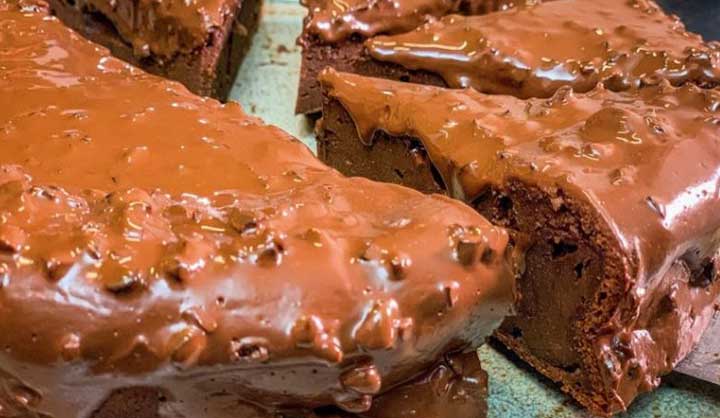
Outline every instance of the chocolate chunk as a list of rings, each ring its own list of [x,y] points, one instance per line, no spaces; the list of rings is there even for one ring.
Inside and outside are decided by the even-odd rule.
[[[278,240],[273,240],[270,244],[266,246],[257,256],[257,264],[264,267],[272,267],[277,266],[282,263],[283,255],[285,254],[286,250],[282,242]]]
[[[253,234],[257,232],[261,226],[261,222],[265,217],[263,213],[258,211],[243,211],[235,208],[229,212],[228,218],[230,225],[237,231],[242,234]]]
[[[352,393],[340,393],[335,396],[335,402],[338,407],[347,412],[354,413],[362,413],[370,410],[372,403],[372,396],[368,395]]]
[[[27,240],[27,234],[21,229],[15,226],[5,224],[7,225],[0,225],[0,252],[16,253],[21,251]]]
[[[115,258],[108,258],[102,262],[98,274],[98,279],[105,289],[117,294],[128,292],[141,286],[144,280],[142,273],[126,266],[122,264],[122,262]]]
[[[207,345],[207,338],[203,331],[193,326],[187,326],[172,335],[168,344],[168,348],[171,353],[172,360],[183,367],[189,367],[195,364]]]
[[[374,365],[366,365],[351,369],[343,373],[340,378],[343,386],[356,392],[361,394],[372,395],[376,394],[380,391],[382,384],[382,379],[380,373]]]
[[[243,337],[243,338],[231,341],[230,346],[231,358],[236,361],[251,362],[267,362],[270,358],[270,354],[267,341],[263,338],[255,337]]]
[[[66,361],[73,361],[79,358],[81,354],[81,341],[78,335],[73,333],[69,333],[62,338],[60,342],[60,350],[62,358]]]
[[[46,258],[45,265],[49,280],[56,281],[62,279],[72,267],[75,262],[75,257],[70,252],[58,252]]]
[[[399,317],[399,314],[397,302],[393,300],[379,300],[372,303],[369,309],[355,331],[355,339],[359,345],[367,349],[389,349],[394,346],[397,338],[396,322]]]

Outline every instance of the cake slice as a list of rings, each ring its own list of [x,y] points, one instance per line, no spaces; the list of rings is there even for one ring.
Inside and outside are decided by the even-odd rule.
[[[322,99],[317,77],[325,67],[332,67],[338,70],[398,79],[409,77],[410,73],[396,67],[393,71],[373,64],[364,50],[363,41],[379,34],[395,34],[410,31],[426,22],[451,13],[480,14],[511,8],[520,3],[536,3],[541,0],[379,0],[352,0],[348,2],[340,2],[329,0],[304,0],[303,5],[309,10],[299,42],[302,47],[302,59],[296,112],[304,114],[320,112]],[[441,83],[436,77],[414,74],[413,81],[434,84]]]
[[[45,13],[37,2],[0,0],[0,289],[0,415],[12,417],[156,418],[161,417],[251,418],[310,415],[314,409],[373,415],[373,400],[403,411],[407,405],[392,396],[406,384],[421,388],[437,380],[443,386],[436,396],[450,408],[473,407],[471,415],[484,416],[484,400],[463,398],[462,393],[483,394],[485,386],[474,351],[509,312],[513,301],[514,257],[507,232],[460,203],[443,196],[430,197],[400,186],[347,178],[317,160],[305,145],[280,130],[244,113],[238,105],[195,96],[180,84],[155,77],[115,58]],[[414,401],[426,406],[427,397]]]
[[[92,41],[105,46],[116,56],[151,73],[181,82],[195,94],[226,100],[232,88],[240,65],[250,46],[252,38],[257,28],[262,0],[164,0],[160,1],[142,0],[47,0],[53,11],[65,24]]]
[[[497,335],[501,341],[596,414],[612,414],[626,409],[637,395],[657,387],[661,378],[692,350],[715,311],[719,293],[720,203],[720,91],[703,89],[691,84],[676,89],[667,82],[623,92],[613,92],[600,87],[581,95],[564,86],[549,99],[522,100],[509,96],[485,95],[472,90],[453,90],[326,71],[321,78],[325,94],[318,146],[321,159],[346,174],[407,185],[423,191],[445,193],[471,205],[495,223],[515,231],[516,240],[527,244],[524,273],[519,282],[518,315],[506,321]]]
[[[648,0],[560,0],[538,4],[524,4],[520,7],[497,13],[475,16],[449,15],[405,33],[373,37],[354,50],[350,66],[341,67],[343,71],[391,79],[456,88],[472,87],[481,92],[512,95],[523,98],[552,96],[559,87],[570,86],[577,92],[587,92],[602,81],[611,90],[619,91],[635,86],[657,83],[661,79],[666,79],[675,85],[691,82],[708,89],[720,84],[720,43],[707,43],[698,35],[688,32],[677,17],[666,15],[657,4]]]

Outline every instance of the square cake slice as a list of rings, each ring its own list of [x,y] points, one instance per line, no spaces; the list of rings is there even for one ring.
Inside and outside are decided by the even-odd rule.
[[[391,1],[353,0],[349,2],[337,2],[329,0],[306,0],[302,2],[308,9],[308,15],[305,20],[303,32],[299,39],[302,50],[302,62],[296,110],[297,113],[308,114],[319,112],[321,107],[321,93],[317,78],[320,72],[326,67],[331,67],[337,70],[431,84],[442,85],[440,77],[428,74],[412,74],[400,68],[378,65],[369,58],[364,47],[364,41],[376,35],[404,33],[413,30],[427,21],[436,19],[449,13],[480,14],[511,8],[520,3],[537,3],[541,0],[401,0]]]
[[[158,1],[108,0],[48,0],[51,9],[64,23],[90,40],[106,47],[116,56],[151,73],[178,81],[196,94],[226,100],[232,87],[239,67],[250,46],[252,37],[257,29],[262,0],[200,0],[189,2],[180,0]]]
[[[518,316],[507,320],[497,336],[510,348],[596,414],[611,414],[624,410],[638,394],[654,389],[668,372],[692,350],[715,311],[720,291],[718,252],[720,245],[720,91],[688,84],[677,89],[666,82],[616,93],[600,86],[582,95],[565,86],[549,99],[522,100],[511,96],[487,95],[471,90],[455,90],[326,71],[321,78],[325,93],[319,145],[320,158],[345,174],[407,185],[423,191],[446,193],[471,205],[494,222],[515,231],[515,239],[527,246],[524,272],[519,284]]]

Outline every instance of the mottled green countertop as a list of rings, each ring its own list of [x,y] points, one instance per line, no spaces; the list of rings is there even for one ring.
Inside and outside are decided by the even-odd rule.
[[[277,125],[301,139],[314,149],[315,145],[312,127],[303,117],[294,115],[294,105],[299,73],[300,51],[294,42],[301,29],[301,22],[304,11],[295,0],[266,0],[261,25],[250,53],[241,70],[231,97],[240,102],[248,112],[261,117],[269,123]],[[485,346],[479,350],[484,367],[490,375],[490,418],[554,418],[585,417],[589,416],[558,390],[556,386],[510,356],[506,356],[493,347]],[[674,374],[666,378],[662,386],[654,393],[641,397],[622,417],[645,418],[701,418],[720,417],[720,388],[680,375]]]

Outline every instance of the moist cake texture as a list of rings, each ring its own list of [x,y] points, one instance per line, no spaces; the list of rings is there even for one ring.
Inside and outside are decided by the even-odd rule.
[[[662,376],[692,350],[715,311],[720,291],[717,262],[720,245],[720,181],[717,174],[720,166],[720,92],[691,85],[676,88],[665,82],[625,92],[615,92],[599,87],[583,95],[563,87],[550,99],[521,100],[510,96],[485,95],[472,90],[451,90],[326,71],[321,78],[326,93],[318,147],[321,158],[346,174],[408,185],[427,192],[443,192],[469,203],[495,223],[515,231],[514,238],[527,244],[524,274],[519,281],[518,316],[507,320],[497,336],[508,346],[544,374],[562,383],[562,388],[595,413],[611,414],[624,410],[638,394],[656,388]]]
[[[261,0],[164,0],[160,1],[110,0],[47,0],[53,12],[67,25],[89,39],[110,49],[113,55],[155,74],[181,82],[194,93],[223,100],[227,98],[232,87],[239,67],[249,47],[259,19]]]
[[[441,196],[429,197],[402,187],[346,178],[318,161],[304,145],[282,131],[244,113],[238,106],[192,95],[182,85],[153,76],[115,58],[47,15],[37,3],[1,0],[0,9],[0,247],[0,415],[14,417],[270,417],[289,409],[304,417],[319,407],[378,417],[372,399],[390,406],[384,413],[405,411],[404,398],[392,398],[409,382],[423,394],[432,382],[443,382],[448,409],[466,407],[483,417],[485,403],[458,395],[485,393],[486,382],[474,356],[456,357],[475,348],[500,323],[512,304],[513,277],[508,234],[465,206]]]

